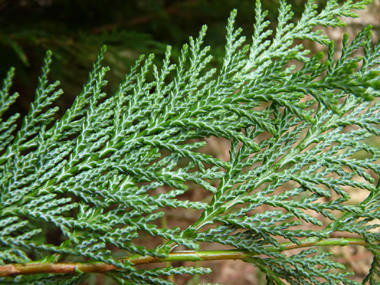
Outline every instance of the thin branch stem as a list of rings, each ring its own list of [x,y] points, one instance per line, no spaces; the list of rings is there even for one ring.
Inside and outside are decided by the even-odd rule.
[[[66,263],[40,263],[14,264],[4,265],[0,266],[0,277],[32,274],[51,273],[59,274],[88,273],[102,273],[119,270],[116,266],[98,262],[70,262]],[[239,259],[243,260],[258,255],[255,253],[242,251],[240,250],[215,250],[211,251],[181,251],[169,253],[167,257],[161,258],[149,256],[133,255],[122,260],[128,261],[135,265],[154,263],[182,261],[199,261]],[[349,246],[358,245],[365,246],[369,244],[362,238],[332,238],[314,242],[306,240],[298,245],[293,243],[283,243],[278,247],[271,246],[266,249],[273,252],[280,252],[292,249],[317,246]]]

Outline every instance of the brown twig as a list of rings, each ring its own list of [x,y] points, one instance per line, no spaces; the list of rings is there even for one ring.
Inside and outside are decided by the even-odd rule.
[[[142,16],[130,19],[126,19],[125,21],[120,21],[116,23],[112,23],[107,25],[99,26],[92,29],[92,32],[96,34],[105,32],[109,32],[116,29],[123,27],[127,27],[146,24],[150,22],[159,17],[163,13],[155,13],[150,15]],[[174,14],[179,11],[178,6],[178,4],[173,4],[175,5],[170,6],[165,9],[164,8],[164,13],[168,15]],[[180,2],[181,6],[188,6],[197,1],[195,0],[189,0],[181,3]]]
[[[14,276],[19,275],[33,274],[50,273],[57,274],[92,273],[103,273],[117,270],[121,270],[115,266],[100,262],[70,262],[66,263],[40,263],[14,264],[4,265],[0,266],[0,277]],[[147,256],[134,255],[128,257],[124,260],[136,265],[155,263],[179,261],[195,261],[226,260],[234,260],[238,259],[242,260],[258,255],[255,253],[242,251],[240,250],[215,250],[213,251],[182,251],[169,253],[167,257],[162,258]],[[330,246],[339,245],[337,246],[358,245],[364,246],[368,243],[362,238],[332,238],[324,240],[313,240],[308,239],[302,242],[298,245],[293,243],[284,243],[277,247],[268,247],[267,250],[278,252],[292,249],[317,246]]]

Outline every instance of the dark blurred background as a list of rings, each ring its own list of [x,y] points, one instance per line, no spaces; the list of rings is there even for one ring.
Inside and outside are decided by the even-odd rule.
[[[167,44],[173,45],[174,56],[180,49],[182,44],[187,42],[189,36],[196,36],[202,25],[206,24],[209,28],[205,43],[211,45],[214,58],[214,64],[218,65],[223,57],[225,38],[225,27],[230,11],[234,8],[238,9],[237,25],[243,27],[246,35],[251,36],[254,19],[254,0],[184,0],[180,1],[170,0],[80,0],[0,0],[0,77],[3,78],[8,69],[13,66],[17,69],[13,89],[22,94],[11,112],[25,113],[29,107],[29,103],[33,99],[38,77],[46,50],[51,49],[54,55],[50,80],[60,80],[65,94],[57,103],[61,108],[61,112],[68,108],[86,80],[91,65],[102,45],[107,45],[109,49],[104,63],[112,68],[109,74],[109,91],[115,90],[129,67],[140,54],[155,53],[157,63],[162,58]],[[262,1],[263,9],[269,10],[268,18],[275,27],[279,0]],[[302,12],[306,0],[288,0],[287,2],[293,5],[296,20]],[[319,5],[323,7],[326,0],[321,0]]]
[[[175,55],[180,49],[182,44],[188,41],[188,36],[196,36],[204,23],[210,28],[205,43],[211,45],[216,65],[220,62],[224,51],[226,21],[232,9],[238,8],[237,24],[243,27],[246,34],[251,35],[254,18],[254,0],[248,0],[184,0],[180,1],[168,0],[109,0],[0,0],[0,75],[2,79],[10,66],[15,66],[16,72],[13,89],[21,94],[12,112],[26,113],[33,98],[41,66],[46,50],[51,49],[54,55],[50,80],[60,80],[65,93],[57,103],[61,108],[61,114],[69,107],[85,82],[92,63],[102,45],[107,45],[109,49],[104,63],[112,68],[108,76],[110,91],[114,90],[135,59],[142,53],[155,53],[157,62],[162,58],[167,44],[173,45]],[[278,1],[263,1],[263,8],[269,10],[269,19],[275,23],[278,5]],[[303,9],[304,1],[292,0],[293,10],[299,15]]]

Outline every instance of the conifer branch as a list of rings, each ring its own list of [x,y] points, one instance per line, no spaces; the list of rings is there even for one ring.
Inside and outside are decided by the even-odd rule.
[[[103,273],[120,270],[118,267],[106,263],[88,262],[70,262],[66,263],[38,263],[18,264],[0,265],[0,277],[21,275],[30,274],[39,274],[43,273],[56,274],[93,273]],[[136,255],[123,259],[122,262],[127,262],[136,265],[167,262],[184,261],[191,261],[195,262],[200,261],[223,260],[243,260],[257,255],[258,254],[239,250],[214,250],[212,251],[184,251],[172,252],[166,257],[157,257]],[[332,238],[318,241],[301,241],[299,245],[292,243],[283,243],[278,247],[268,247],[267,250],[275,252],[280,252],[288,250],[310,247],[331,246],[365,246],[369,244],[362,238]]]
[[[17,114],[5,119],[0,117],[0,283],[43,284],[80,284],[92,272],[104,273],[120,283],[173,285],[164,277],[176,274],[203,274],[211,271],[205,268],[165,266],[153,269],[136,269],[139,264],[232,259],[240,259],[262,270],[270,284],[314,284],[355,284],[343,264],[334,261],[327,252],[317,252],[315,246],[364,246],[373,256],[373,264],[364,280],[376,285],[380,277],[380,210],[380,148],[369,144],[368,138],[380,135],[380,103],[373,98],[380,97],[380,44],[372,44],[371,27],[364,28],[351,42],[345,34],[340,56],[336,59],[334,44],[314,27],[321,26],[339,27],[344,25],[340,17],[356,17],[354,10],[364,8],[369,1],[346,1],[341,6],[334,0],[318,8],[314,1],[308,0],[300,20],[293,19],[292,7],[284,0],[280,1],[277,30],[271,30],[261,3],[256,0],[253,42],[247,45],[241,29],[234,26],[237,11],[233,10],[227,24],[226,49],[221,68],[211,66],[210,47],[202,46],[207,30],[204,26],[198,36],[189,40],[173,63],[172,48],[168,47],[161,67],[155,66],[154,55],[140,57],[114,94],[105,94],[107,67],[101,66],[106,49],[102,48],[85,85],[73,104],[59,120],[55,118],[57,110],[53,102],[63,93],[58,82],[50,83],[48,77],[53,53],[47,53],[34,102],[17,130]],[[189,209],[201,212],[199,219],[186,227],[169,227],[160,221],[169,207],[182,211]],[[15,71],[11,68],[4,81],[0,94],[0,116],[5,114],[18,95],[9,93]],[[215,154],[204,150],[209,137],[222,138],[230,143],[228,159],[222,159]],[[310,56],[299,40],[307,40],[324,45],[328,48],[327,60],[322,52]],[[195,185],[195,191],[203,191],[210,198],[200,201],[185,200],[186,194]],[[164,242],[154,248],[139,245],[142,233]],[[220,244],[232,250],[201,251],[202,243]],[[56,244],[49,243],[46,236],[50,228],[61,234]],[[351,198],[351,190],[363,193],[360,202]],[[174,252],[177,246],[184,247],[186,251]],[[121,259],[111,248],[124,255]],[[86,262],[65,262],[71,260],[86,260]],[[356,238],[343,238],[350,233]],[[289,249],[299,249],[291,255]]]

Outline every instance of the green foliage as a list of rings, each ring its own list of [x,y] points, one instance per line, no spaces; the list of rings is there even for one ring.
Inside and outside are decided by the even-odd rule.
[[[10,93],[14,69],[9,70],[0,93],[0,170],[0,264],[47,264],[65,261],[100,262],[119,268],[106,274],[121,284],[173,284],[164,277],[176,274],[204,274],[210,270],[196,267],[165,267],[153,269],[135,269],[132,257],[136,255],[165,259],[179,246],[197,252],[203,242],[224,244],[250,255],[244,259],[264,272],[269,284],[355,284],[343,265],[333,260],[331,255],[310,248],[289,256],[284,252],[289,244],[300,248],[307,244],[314,245],[329,238],[331,234],[354,233],[374,256],[370,272],[363,282],[378,284],[380,276],[380,235],[378,229],[380,194],[376,181],[380,173],[380,150],[365,143],[370,136],[379,135],[380,105],[377,99],[380,93],[380,45],[372,45],[371,27],[363,29],[351,43],[345,35],[341,55],[336,59],[333,42],[313,27],[320,26],[342,27],[341,16],[356,17],[354,9],[362,9],[370,1],[346,1],[341,6],[331,0],[320,10],[313,1],[308,1],[299,22],[293,22],[291,6],[281,0],[276,31],[271,30],[260,2],[256,2],[254,33],[251,44],[247,45],[241,29],[233,27],[237,11],[233,11],[228,21],[224,61],[221,69],[211,68],[210,47],[202,47],[207,27],[202,28],[198,37],[182,47],[179,57],[172,63],[170,46],[160,69],[153,63],[154,55],[140,56],[115,93],[105,94],[107,68],[101,65],[105,51],[103,47],[86,83],[72,105],[59,120],[55,118],[58,108],[52,104],[63,93],[58,82],[50,83],[48,79],[52,53],[47,53],[34,100],[19,129],[15,132],[18,115],[3,116],[19,95]],[[77,268],[74,275],[40,274],[0,278],[1,283],[60,284],[80,284],[88,275]],[[186,229],[159,227],[159,221],[167,208],[194,209],[201,213],[200,218]],[[200,149],[207,145],[207,137],[223,138],[231,142],[228,162]],[[298,40],[309,40],[326,46],[329,51],[326,59],[322,53],[310,56]],[[183,196],[193,184],[209,193],[208,201],[188,201]],[[144,232],[162,241],[158,247],[141,246],[139,241]],[[60,233],[61,237],[53,242],[47,240],[46,233],[52,229]],[[364,197],[359,203],[350,198],[352,191],[361,191]],[[348,245],[349,240],[333,240],[338,245]],[[301,230],[308,224],[313,224],[313,230]],[[358,159],[357,153],[367,154]]]

